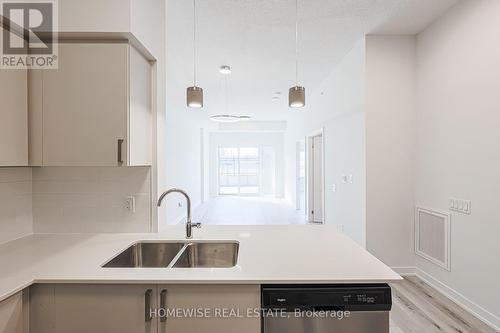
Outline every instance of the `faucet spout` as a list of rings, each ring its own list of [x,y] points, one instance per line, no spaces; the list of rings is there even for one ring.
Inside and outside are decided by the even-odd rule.
[[[157,206],[160,207],[164,198],[169,194],[172,193],[179,193],[185,197],[186,201],[187,210],[186,231],[186,238],[188,239],[192,238],[192,229],[193,227],[197,228],[201,228],[201,223],[192,223],[191,218],[191,201],[189,196],[184,190],[175,188],[172,188],[162,193],[158,200]]]

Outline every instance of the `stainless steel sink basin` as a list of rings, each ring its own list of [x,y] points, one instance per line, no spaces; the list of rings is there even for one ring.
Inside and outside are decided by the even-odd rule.
[[[239,244],[235,242],[224,243],[206,242],[192,242],[194,243],[189,243],[173,266],[179,268],[227,268],[236,266],[238,256]]]
[[[157,267],[168,268],[227,268],[234,267],[237,263],[239,244],[238,242],[139,242],[132,245],[103,265],[102,267],[109,268]]]
[[[185,245],[185,243],[152,242],[151,242],[141,242],[134,244],[106,263],[103,267],[167,267]]]

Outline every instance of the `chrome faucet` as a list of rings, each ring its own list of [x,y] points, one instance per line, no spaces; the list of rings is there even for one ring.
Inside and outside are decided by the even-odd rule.
[[[173,188],[166,191],[160,196],[158,201],[157,206],[160,207],[165,196],[169,194],[174,192],[182,194],[186,199],[187,209],[186,234],[186,239],[191,239],[192,237],[192,228],[201,228],[201,223],[192,223],[191,218],[191,201],[189,196],[184,190],[180,189]]]

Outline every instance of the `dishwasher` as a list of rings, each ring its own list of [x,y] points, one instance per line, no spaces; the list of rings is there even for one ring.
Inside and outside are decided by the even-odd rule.
[[[375,333],[389,333],[389,314],[392,304],[390,285],[384,284],[335,284],[333,285],[263,285],[261,290],[262,310],[262,333]]]

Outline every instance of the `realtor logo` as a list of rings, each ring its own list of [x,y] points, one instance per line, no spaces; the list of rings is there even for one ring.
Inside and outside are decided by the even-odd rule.
[[[30,1],[3,0],[1,3],[1,11],[0,13],[3,27],[2,32],[0,68],[24,69],[28,68],[37,69],[57,69],[57,43],[56,36],[57,4],[55,0],[41,1],[34,0]]]

